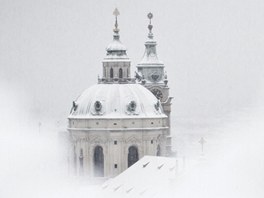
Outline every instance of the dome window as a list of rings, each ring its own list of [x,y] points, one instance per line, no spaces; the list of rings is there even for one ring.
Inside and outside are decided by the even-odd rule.
[[[136,110],[137,105],[135,101],[131,101],[128,106],[127,109],[128,111],[133,112]]]
[[[97,112],[101,111],[102,107],[102,105],[100,101],[96,101],[94,105],[94,107],[96,111]]]

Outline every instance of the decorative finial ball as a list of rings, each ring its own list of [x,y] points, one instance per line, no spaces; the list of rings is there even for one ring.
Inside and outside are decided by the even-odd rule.
[[[150,23],[148,26],[149,31],[150,30],[151,31],[153,27]]]
[[[150,20],[151,19],[153,18],[153,15],[150,11],[150,14],[149,12],[147,16]]]

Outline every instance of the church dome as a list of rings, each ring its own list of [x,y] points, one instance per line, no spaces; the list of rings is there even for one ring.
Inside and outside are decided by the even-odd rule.
[[[97,84],[92,86],[83,92],[73,103],[73,106],[69,118],[133,118],[162,118],[167,116],[163,112],[160,102],[156,98],[150,91],[141,85],[137,84]]]

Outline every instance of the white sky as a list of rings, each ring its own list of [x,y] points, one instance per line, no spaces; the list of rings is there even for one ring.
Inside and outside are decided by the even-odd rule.
[[[264,1],[258,0],[176,0],[160,0],[156,1],[150,0],[115,0],[98,1],[84,0],[56,0],[52,1],[40,0],[0,0],[0,83],[4,90],[8,90],[18,93],[17,97],[21,98],[21,106],[38,121],[66,122],[73,100],[85,89],[97,82],[97,75],[102,73],[102,66],[101,62],[105,55],[105,48],[111,41],[114,22],[113,10],[117,6],[120,12],[119,24],[121,39],[128,49],[128,54],[132,61],[132,72],[143,55],[148,23],[146,15],[150,11],[154,14],[153,23],[154,38],[158,41],[158,56],[165,64],[168,75],[171,94],[174,98],[172,115],[174,120],[183,118],[192,119],[224,117],[233,112],[242,111],[249,108],[258,108],[263,104],[261,94],[264,83],[263,55],[264,49]]]

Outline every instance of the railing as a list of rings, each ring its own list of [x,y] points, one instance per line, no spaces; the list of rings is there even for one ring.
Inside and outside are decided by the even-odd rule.
[[[98,78],[98,83],[101,84],[114,84],[112,83],[120,84],[135,83],[136,81],[136,79],[134,78]]]

